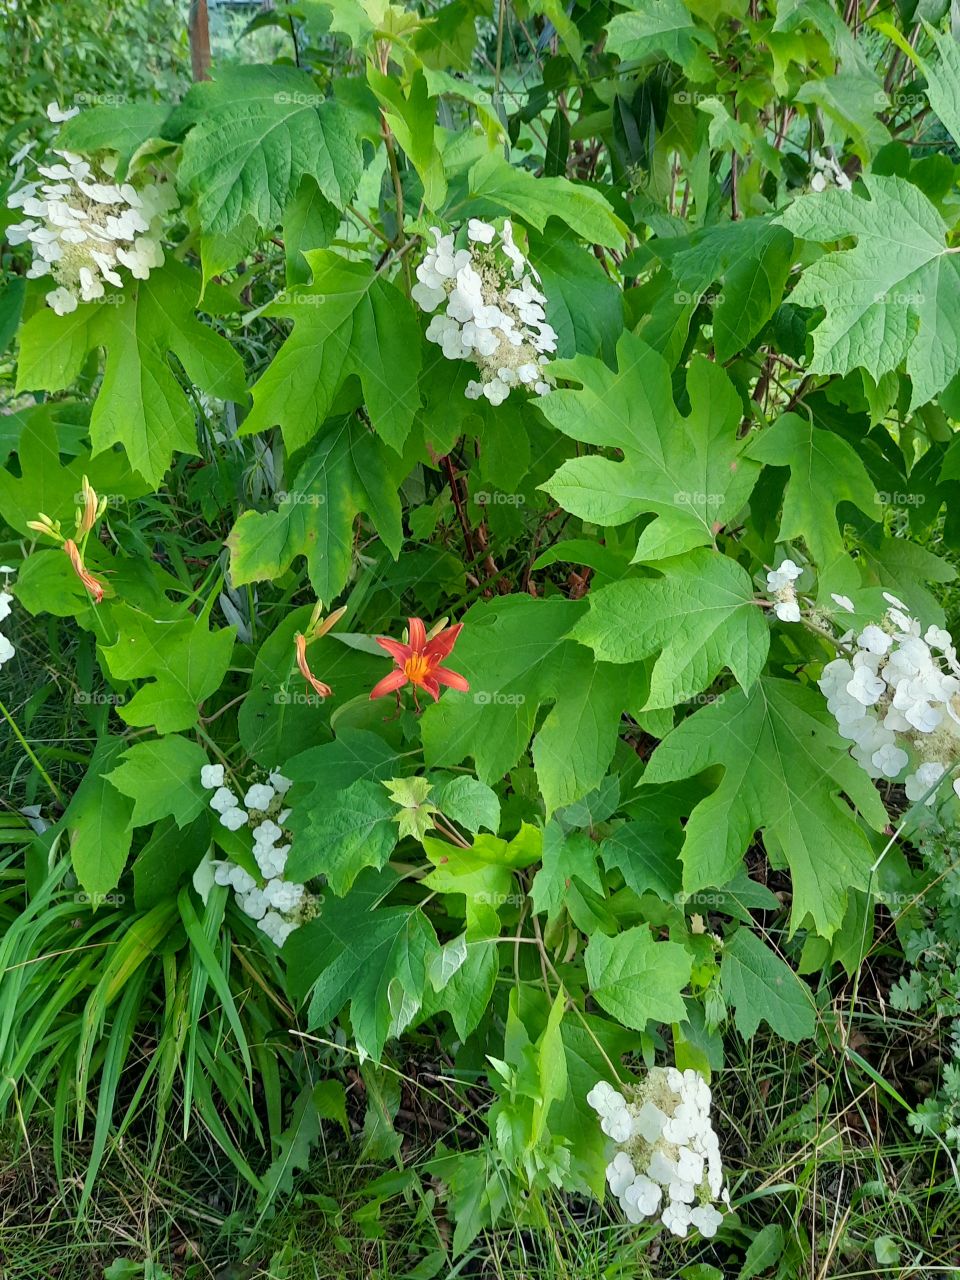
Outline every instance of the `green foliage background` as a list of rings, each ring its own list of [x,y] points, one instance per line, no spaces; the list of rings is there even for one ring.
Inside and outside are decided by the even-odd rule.
[[[186,85],[183,25],[152,0],[108,7],[40,4],[14,9],[4,30],[0,108],[9,152],[35,133],[54,142],[43,108],[54,96],[86,108],[62,127],[57,145],[177,184],[163,267],[64,317],[43,304],[49,281],[25,282],[27,247],[5,244],[0,315],[7,392],[0,428],[0,558],[15,566],[14,660],[3,667],[5,797],[0,1012],[0,1104],[24,1126],[49,1124],[58,1176],[75,1139],[90,1144],[77,1198],[83,1212],[128,1134],[157,1169],[174,1129],[210,1144],[265,1219],[285,1202],[322,1141],[398,1166],[408,1207],[453,1222],[430,1246],[444,1266],[510,1225],[544,1235],[556,1208],[603,1198],[607,1146],[584,1096],[599,1077],[628,1085],[653,1061],[676,1061],[721,1083],[758,1053],[820,1055],[870,1093],[883,1124],[913,1123],[947,1205],[956,1132],[955,931],[919,906],[955,875],[949,845],[959,806],[948,785],[922,820],[897,785],[878,787],[852,758],[815,683],[843,628],[878,620],[892,591],[927,624],[954,624],[958,544],[960,60],[945,9],[841,12],[830,3],[683,2],[404,6],[356,0],[305,0],[258,14],[207,83]],[[492,405],[463,395],[474,367],[442,358],[410,293],[435,224],[463,239],[467,220],[507,218],[539,276],[558,343],[550,394]],[[317,894],[318,912],[276,949],[204,870],[217,857],[256,870],[249,835],[219,825],[198,779],[205,761],[222,762],[240,787],[278,765],[291,779],[292,872]],[[689,1276],[796,1274],[824,1247],[814,1228],[754,1216],[749,1142],[727,1153],[735,1209]],[[471,683],[423,710],[368,700],[389,665],[374,636],[399,636],[409,616],[465,624],[449,663]],[[858,1001],[866,976],[900,1013],[931,1014],[943,1037],[922,1043],[922,1090],[894,1054],[873,1054],[878,1019]],[[33,522],[41,511],[70,531],[83,476],[109,501],[83,556],[107,592],[98,604]],[[434,1130],[425,1160],[406,1159],[402,1076],[419,1060],[444,1063],[452,1100],[424,1105]],[[318,701],[298,672],[294,638],[314,623],[317,603],[344,616],[307,653],[335,697]],[[789,555],[801,568],[802,624],[774,616],[765,573]],[[854,1265],[895,1265],[880,1213],[850,1247]],[[799,1066],[791,1124],[803,1127],[825,1099]],[[921,1250],[930,1266],[952,1259],[939,1201]],[[817,190],[826,155],[840,174]]]

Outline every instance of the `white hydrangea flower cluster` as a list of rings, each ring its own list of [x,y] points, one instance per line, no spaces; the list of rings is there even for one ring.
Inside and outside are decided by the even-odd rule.
[[[820,192],[824,191],[828,185],[834,185],[840,189],[847,191],[852,189],[851,181],[838,162],[832,155],[814,152],[812,158],[812,164],[815,171],[810,180],[810,186],[813,191]]]
[[[8,576],[14,572],[13,567],[6,565],[0,565],[0,571],[4,576],[4,585],[0,592],[0,622],[4,621],[11,613],[11,604],[14,597],[6,588],[9,584]],[[10,639],[0,632],[0,667],[15,655],[16,650]]]
[[[438,227],[431,228],[435,243],[417,268],[418,281],[411,294],[423,311],[433,313],[444,303],[444,312],[433,315],[425,334],[428,340],[439,345],[448,360],[472,360],[480,370],[480,379],[469,381],[464,394],[471,399],[486,398],[493,406],[502,403],[515,385],[527,386],[540,396],[552,390],[546,366],[557,345],[557,335],[545,319],[545,297],[537,286],[541,279],[514,242],[511,220],[505,219],[499,233],[493,224],[470,218],[467,228],[468,248],[456,249],[453,233],[443,235]]]
[[[121,267],[141,281],[165,261],[160,241],[163,218],[178,204],[172,182],[113,182],[116,161],[108,158],[96,166],[71,151],[52,149],[57,162],[36,165],[37,180],[23,182],[23,163],[30,149],[29,145],[15,156],[15,180],[7,201],[9,208],[21,209],[26,219],[7,228],[6,237],[11,244],[30,243],[34,257],[26,275],[31,279],[51,275],[58,286],[46,294],[47,304],[59,315],[71,314],[81,302],[97,301],[105,295],[105,283],[122,288]],[[51,104],[47,115],[56,122],[72,115]]]
[[[680,1071],[674,1068],[653,1068],[629,1100],[603,1080],[587,1093],[587,1102],[599,1114],[602,1131],[620,1147],[606,1170],[607,1182],[629,1221],[636,1223],[655,1216],[676,1236],[683,1238],[692,1226],[708,1238],[714,1236],[724,1214],[712,1204],[717,1200],[729,1207],[729,1194],[723,1185],[723,1171],[718,1139],[710,1121],[711,1091],[701,1076],[693,1070]]]
[[[209,805],[220,815],[220,823],[232,831],[250,823],[253,834],[253,854],[264,880],[262,884],[244,868],[228,859],[214,862],[216,883],[233,887],[241,908],[278,947],[282,947],[288,936],[314,913],[314,900],[303,884],[284,880],[284,871],[291,846],[283,825],[290,812],[284,806],[284,797],[292,782],[277,770],[270,773],[267,782],[251,784],[241,801],[226,784],[223,765],[207,765],[201,769],[201,784],[214,792]]]
[[[837,722],[839,734],[853,743],[852,754],[870,777],[903,780],[909,801],[918,801],[955,764],[960,753],[960,665],[950,632],[931,624],[921,636],[922,625],[898,598],[884,591],[889,607],[880,623],[867,625],[856,637],[852,631],[841,637],[841,644],[857,646],[849,658],[839,657],[825,666],[818,683]],[[960,779],[956,779],[953,788],[960,796]],[[848,601],[836,598],[845,608]]]
[[[801,616],[794,584],[803,571],[790,559],[785,559],[774,569],[767,572],[767,587],[769,594],[775,599],[774,611],[779,620],[785,622],[800,622]]]

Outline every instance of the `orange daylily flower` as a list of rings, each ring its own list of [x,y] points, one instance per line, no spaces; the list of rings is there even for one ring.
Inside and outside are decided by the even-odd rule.
[[[387,637],[376,637],[377,642],[394,659],[395,669],[377,683],[371,692],[370,698],[375,699],[398,691],[409,682],[414,688],[414,700],[416,704],[416,689],[423,688],[436,702],[439,698],[441,684],[465,692],[469,690],[469,683],[463,676],[440,665],[451,652],[463,626],[462,622],[441,630],[429,639],[423,621],[412,617],[408,621],[408,643],[399,642]]]
[[[69,557],[72,567],[80,580],[92,596],[95,604],[100,604],[104,596],[104,586],[85,568],[80,550],[72,539],[66,539],[63,544],[63,549]]]

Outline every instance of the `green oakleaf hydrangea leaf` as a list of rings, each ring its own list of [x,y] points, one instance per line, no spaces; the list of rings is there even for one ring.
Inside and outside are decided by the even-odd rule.
[[[362,49],[376,36],[390,40],[398,39],[413,40],[424,28],[423,20],[417,14],[387,0],[312,0],[305,8],[306,29],[313,39],[335,32],[344,35],[356,49]]]
[[[377,7],[394,8],[397,16],[392,25],[409,24],[415,18],[417,24],[408,36],[410,46],[423,68],[447,68],[451,71],[467,72],[471,68],[477,41],[476,17],[485,16],[484,0],[462,0],[442,5],[420,20],[415,13],[397,6],[386,6],[379,0]],[[452,82],[471,88],[471,80],[456,80],[450,75]],[[370,0],[366,0],[367,8],[374,13]]]
[[[619,826],[600,845],[601,858],[607,871],[619,871],[626,885],[638,896],[651,891],[667,902],[678,901],[682,882],[680,856],[682,830],[679,819],[669,810],[665,812],[654,803],[649,812],[642,812],[640,816]]]
[[[871,199],[836,188],[798,198],[777,220],[796,236],[825,244],[855,235],[857,247],[830,253],[806,268],[789,301],[801,306],[826,309],[825,317],[814,330],[814,353],[809,372],[845,374],[861,366],[876,380],[904,364],[912,382],[911,408],[927,403],[960,371],[960,315],[955,304],[960,287],[960,264],[955,253],[946,247],[947,224],[924,194],[906,179],[865,174],[862,179]]]
[[[219,828],[218,816],[209,806],[210,792],[204,792],[206,812],[183,830],[171,816],[155,824],[146,843],[139,849],[132,866],[135,904],[138,910],[146,910],[173,901],[184,884],[189,882],[210,849],[212,823],[216,822]],[[227,831],[221,827],[218,833]]]
[[[307,813],[314,804],[329,803],[332,794],[363,778],[385,780],[397,772],[399,765],[394,751],[378,734],[341,725],[335,740],[300,752],[283,762],[283,773],[296,784],[294,811],[289,821],[295,830],[298,813]]]
[[[622,451],[622,461],[598,455],[568,460],[543,486],[564,509],[584,520],[603,526],[622,524],[650,511],[659,516],[642,531],[634,560],[639,561],[660,559],[713,543],[715,535],[737,514],[751,493],[759,467],[744,454],[746,441],[736,437],[743,410],[740,398],[724,371],[704,357],[693,357],[686,382],[692,408],[688,418],[679,414],[673,399],[670,369],[664,358],[634,335],[625,331],[617,345],[618,371],[614,372],[599,360],[580,357],[551,365],[558,377],[580,383],[580,388],[552,392],[537,403],[546,418],[563,433],[586,444]]]
[[[379,74],[371,65],[367,73],[368,82],[398,142],[423,183],[424,199],[427,209],[434,211],[439,209],[446,198],[447,184],[442,157],[435,142],[437,111],[437,99],[430,97],[426,80],[422,71],[414,72],[406,95],[398,77]]]
[[[542,233],[549,218],[554,217],[564,222],[576,234],[589,242],[616,248],[622,248],[628,230],[600,193],[587,186],[574,183],[564,177],[536,177],[528,170],[507,162],[497,149],[488,153],[471,168],[469,175],[469,192],[467,208],[471,216],[492,217],[513,214]]]
[[[612,360],[617,341],[623,329],[623,293],[587,249],[577,244],[547,235],[530,238],[530,255],[541,277],[542,289],[547,299],[546,318],[557,333],[559,356],[572,357],[578,353]]]
[[[882,520],[882,511],[877,494],[862,461],[852,446],[836,434],[814,427],[808,419],[789,412],[758,436],[748,450],[750,458],[769,465],[790,467],[790,479],[785,494],[778,540],[803,538],[823,576],[845,553],[842,533],[833,513],[841,502],[849,502],[877,520]]]
[[[598,864],[598,845],[584,832],[564,833],[556,822],[550,822],[545,829],[542,864],[531,884],[530,895],[536,913],[546,913],[551,922],[558,915],[565,904],[572,880],[575,876],[588,888],[599,894],[603,894],[603,885]]]
[[[492,788],[476,779],[464,775],[449,779],[437,792],[437,806],[442,813],[476,835],[483,827],[495,835],[499,829],[500,819],[500,802]]]
[[[761,1020],[765,1021],[777,1035],[793,1043],[812,1036],[815,1028],[815,1005],[808,987],[783,959],[748,928],[739,928],[724,944],[721,966],[721,988],[727,1004],[734,1006],[736,1027],[745,1040],[753,1037]]]
[[[694,807],[685,828],[683,888],[688,892],[726,883],[739,871],[743,855],[758,829],[763,831],[769,857],[787,862],[793,879],[792,930],[809,918],[818,932],[829,939],[842,921],[849,889],[865,887],[873,859],[872,848],[852,809],[841,799],[844,793],[876,829],[884,828],[888,818],[873,783],[849,754],[819,693],[787,680],[761,677],[749,695],[735,689],[682,721],[655,750],[642,781],[648,783],[676,781],[718,766],[724,771],[716,790]]]
[[[80,504],[82,478],[85,474],[98,493],[115,495],[114,502],[120,497],[135,498],[149,491],[147,483],[131,471],[123,452],[111,449],[92,458],[86,453],[61,463],[57,413],[60,406],[55,402],[47,402],[22,412],[22,425],[16,448],[19,476],[0,468],[0,513],[5,521],[26,537],[36,536],[26,525],[41,512],[62,523],[66,533],[72,533],[74,513]]]
[[[303,180],[297,193],[286,205],[282,230],[286,269],[286,281],[288,285],[308,283],[311,275],[304,253],[328,246],[333,240],[341,220],[341,212],[323,196],[313,179],[308,177]]]
[[[364,867],[382,868],[396,846],[398,834],[394,821],[396,809],[381,785],[370,780],[359,780],[312,807],[306,820],[302,822],[289,856],[287,873],[290,879],[304,881],[324,873],[334,893],[343,897]]]
[[[441,947],[431,960],[428,971],[431,986],[438,992],[444,989],[467,960],[468,952],[465,932]]]
[[[444,948],[448,953],[444,969],[435,964],[431,967],[431,982],[442,981],[442,986],[428,994],[424,1002],[425,1012],[443,1009],[449,1012],[459,1036],[464,1039],[476,1029],[491,999],[499,972],[497,937],[500,931],[498,918],[492,908],[487,913],[479,912],[471,928]],[[450,969],[455,963],[457,968],[450,974]]]
[[[123,292],[109,295],[114,305],[98,302],[82,304],[71,314],[59,317],[47,306],[37,311],[21,329],[17,390],[60,391],[76,382],[89,352],[102,346],[106,352],[103,380],[92,411],[90,430],[94,456],[118,442],[123,445],[132,468],[157,488],[175,451],[197,454],[195,411],[172,368],[168,353],[174,353],[191,381],[212,397],[243,402],[246,396],[243,364],[229,342],[195,317],[200,281],[197,274],[168,255],[165,265],[151,272],[147,280],[129,283]]]
[[[267,315],[295,320],[294,329],[252,390],[254,405],[242,428],[244,435],[280,425],[288,450],[292,452],[309,442],[320,430],[343,383],[354,374],[359,378],[371,423],[380,437],[398,453],[403,447],[420,404],[418,388],[422,341],[419,326],[411,304],[402,293],[365,263],[348,262],[333,251],[320,249],[303,253],[313,274],[313,285],[294,285],[264,311]]]
[[[132,157],[147,141],[161,138],[163,126],[170,113],[170,106],[164,103],[127,102],[123,103],[96,105],[83,110],[63,124],[57,134],[57,147],[87,155],[108,149],[117,153],[118,164],[114,176],[117,181],[122,181]]]
[[[115,643],[102,649],[103,657],[112,676],[120,680],[146,679],[150,682],[138,690],[130,700],[117,707],[118,714],[128,725],[153,727],[162,734],[188,729],[197,722],[200,703],[220,687],[230,662],[235,638],[232,628],[209,632],[207,619],[188,614],[174,621],[159,621],[124,604],[113,606],[112,616],[119,633]]]
[[[924,22],[925,30],[933,42],[939,56],[935,64],[927,60],[919,60],[926,82],[926,94],[931,107],[956,143],[960,146],[960,51],[953,33],[937,32],[928,22]]]
[[[406,473],[401,460],[367,429],[354,420],[342,420],[331,427],[315,442],[295,477],[292,488],[277,495],[278,510],[265,513],[250,511],[242,513],[227,540],[231,553],[231,577],[234,585],[279,578],[299,555],[305,556],[311,584],[318,598],[331,601],[341,592],[350,575],[354,557],[354,523],[359,512],[368,512],[394,558],[399,555],[403,536],[399,487]]]
[[[479,778],[489,784],[499,781],[520,759],[534,733],[533,760],[548,812],[582,797],[601,781],[616,745],[620,715],[626,705],[646,697],[645,675],[635,669],[594,662],[588,650],[567,637],[570,630],[586,610],[586,604],[557,599],[544,600],[518,595],[475,605],[468,611],[451,665],[470,681],[470,693],[453,696],[446,694],[425,712],[422,722],[425,757],[431,767],[453,767],[472,755]],[[547,704],[554,705],[540,723],[540,710]]]
[[[422,881],[425,886],[439,893],[461,895],[465,898],[468,927],[472,928],[486,919],[490,909],[497,911],[521,903],[522,895],[512,873],[540,860],[542,853],[542,836],[539,828],[522,822],[519,833],[509,841],[485,834],[478,835],[469,848],[462,849],[439,837],[428,836],[423,839],[423,846],[434,868]]]
[[[849,66],[844,56],[843,74],[808,79],[796,90],[796,101],[805,105],[808,110],[819,110],[824,118],[825,132],[837,138],[850,138],[850,150],[865,157],[874,154],[890,141],[890,131],[877,117],[887,100],[876,72],[870,67],[859,73]]]
[[[720,223],[697,232],[686,241],[667,240],[656,243],[669,251],[668,266],[681,291],[680,302],[696,302],[717,282],[720,286],[712,307],[713,338],[717,359],[724,363],[747,345],[765,325],[780,304],[792,260],[793,238],[782,226],[772,225],[766,218],[750,218],[738,222]]]
[[[360,881],[346,898],[327,897],[317,918],[297,931],[297,948],[285,947],[291,972],[299,968],[298,986],[312,983],[307,1021],[311,1028],[327,1024],[349,1004],[352,1035],[361,1054],[378,1061],[390,1032],[410,1023],[420,1006],[426,985],[428,966],[439,948],[432,924],[419,908],[405,906],[376,908],[376,901],[386,888],[375,875]],[[403,1015],[398,1021],[392,1010],[401,1010]]]
[[[281,224],[286,206],[297,194],[303,177],[310,176],[326,199],[341,210],[352,197],[363,169],[362,152],[350,112],[334,101],[324,101],[315,81],[306,73],[287,66],[224,66],[217,68],[213,79],[193,85],[167,127],[170,134],[192,123],[185,139],[179,171],[180,184],[194,196],[204,234],[202,252],[205,280],[234,264],[256,241],[256,230],[271,230]]]
[[[703,54],[703,48],[714,50],[717,42],[709,28],[697,27],[683,0],[644,0],[643,4],[630,4],[630,12],[617,14],[608,25],[607,48],[625,61],[641,60],[653,53],[662,54],[682,67],[691,75],[705,66],[709,70],[710,64]]]
[[[764,667],[769,647],[769,627],[754,600],[754,587],[749,575],[737,562],[712,550],[698,549],[684,557],[657,562],[664,576],[656,579],[627,579],[590,593],[588,614],[572,629],[571,636],[592,648],[599,660],[623,664],[657,655],[650,679],[650,694],[643,709],[670,708],[707,688],[725,667],[731,670],[743,688],[748,692]]]
[[[200,783],[200,771],[209,762],[207,754],[199,744],[176,734],[159,739],[135,744],[125,752],[119,765],[107,775],[113,786],[135,802],[130,825],[138,827],[171,815],[182,830],[208,809],[209,793]]]
[[[675,1022],[684,1021],[686,1016],[682,993],[690,978],[693,958],[683,945],[667,941],[655,942],[647,925],[626,929],[612,938],[598,932],[591,937],[584,954],[587,976],[592,996],[600,1006],[626,1026],[642,1032],[650,1021]]]

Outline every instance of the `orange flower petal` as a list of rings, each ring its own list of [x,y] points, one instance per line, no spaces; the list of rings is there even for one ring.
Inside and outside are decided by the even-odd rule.
[[[404,686],[409,680],[402,669],[395,669],[377,683],[371,691],[369,696],[371,700],[388,695]]]
[[[408,618],[408,626],[409,646],[415,652],[422,652],[426,643],[426,629],[422,620],[418,618]]]
[[[425,677],[419,684],[435,701],[439,701],[440,689],[438,681],[431,675]]]
[[[384,637],[380,636],[375,638],[377,643],[392,656],[397,663],[401,666],[414,654],[410,646],[394,640],[388,637]]]
[[[432,677],[440,684],[465,692],[469,691],[469,682],[460,674],[443,667],[434,667],[431,673]]]
[[[457,623],[441,632],[426,644],[424,651],[433,661],[439,661],[448,656],[452,650],[457,639],[463,627],[463,623]]]

